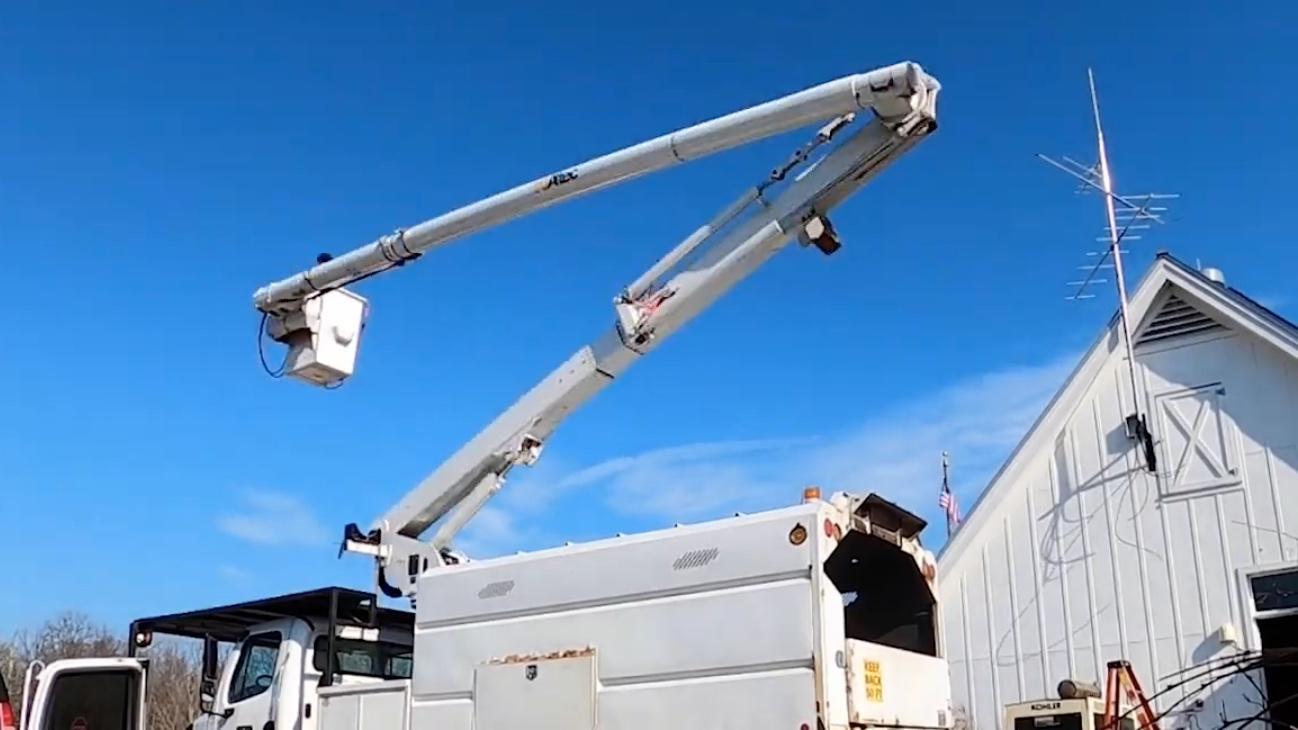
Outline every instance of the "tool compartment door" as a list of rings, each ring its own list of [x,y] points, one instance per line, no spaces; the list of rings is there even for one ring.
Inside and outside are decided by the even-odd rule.
[[[525,727],[531,730],[595,730],[597,714],[596,699],[596,665],[594,652],[586,652],[577,656],[487,663],[478,667],[475,674],[474,730],[514,730]]]
[[[338,685],[319,689],[320,720],[317,726],[320,730],[408,730],[410,709],[410,683],[407,679],[350,685]]]

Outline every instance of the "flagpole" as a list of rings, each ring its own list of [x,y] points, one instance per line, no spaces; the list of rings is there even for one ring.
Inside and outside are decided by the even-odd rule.
[[[942,453],[942,486],[943,492],[947,494],[949,500],[951,496],[949,485],[949,454],[945,449]],[[950,508],[945,509],[945,514],[948,539],[953,535],[953,527]]]

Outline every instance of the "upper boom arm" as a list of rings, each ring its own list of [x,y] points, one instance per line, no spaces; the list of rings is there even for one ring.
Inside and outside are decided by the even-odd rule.
[[[553,173],[389,235],[295,275],[260,288],[253,297],[257,309],[272,315],[283,315],[301,308],[304,300],[319,291],[336,288],[418,256],[432,248],[597,189],[844,114],[872,108],[883,118],[900,118],[930,104],[938,88],[916,63],[904,62],[862,74],[851,75],[796,93],[673,132]]]

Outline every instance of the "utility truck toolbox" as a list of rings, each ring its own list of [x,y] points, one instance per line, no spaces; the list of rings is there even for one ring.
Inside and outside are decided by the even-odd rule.
[[[625,730],[676,728],[788,729],[849,726],[946,727],[949,714],[948,669],[937,653],[932,556],[901,523],[922,527],[923,522],[875,496],[859,500],[840,495],[831,503],[817,501],[775,511],[430,571],[419,580],[419,600],[415,625],[415,670],[412,682],[413,727],[443,730],[502,730],[527,715],[529,730],[566,730],[595,726]]]

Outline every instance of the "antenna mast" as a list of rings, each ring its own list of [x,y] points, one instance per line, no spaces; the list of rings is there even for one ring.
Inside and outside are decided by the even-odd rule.
[[[1141,410],[1137,391],[1138,383],[1134,361],[1134,349],[1128,313],[1128,303],[1122,259],[1121,242],[1122,237],[1118,230],[1112,181],[1102,127],[1097,94],[1093,70],[1088,68],[1088,76],[1096,133],[1099,173],[1103,189],[1110,241],[1110,255],[1113,260],[1120,310],[1120,316],[1131,384],[1131,395],[1134,414],[1139,418]]]
[[[1075,300],[1095,298],[1086,291],[1091,284],[1105,283],[1096,276],[1101,269],[1113,269],[1119,302],[1120,322],[1130,384],[1131,414],[1125,418],[1128,437],[1140,442],[1144,448],[1147,468],[1152,472],[1156,469],[1151,435],[1141,408],[1141,386],[1136,372],[1133,337],[1122,255],[1129,252],[1122,248],[1124,242],[1138,240],[1142,237],[1130,233],[1150,228],[1149,222],[1164,223],[1160,215],[1168,209],[1156,202],[1179,197],[1175,194],[1150,193],[1136,196],[1125,196],[1115,192],[1101,119],[1094,73],[1088,67],[1088,80],[1096,136],[1097,160],[1095,165],[1087,166],[1066,157],[1060,162],[1038,153],[1039,158],[1082,182],[1081,192],[1097,191],[1103,194],[1106,217],[1105,235],[1097,240],[1108,244],[1105,250],[1087,253],[1096,259],[1094,264],[1078,267],[1088,272],[1082,280],[1068,283],[1079,288],[1068,298]]]

